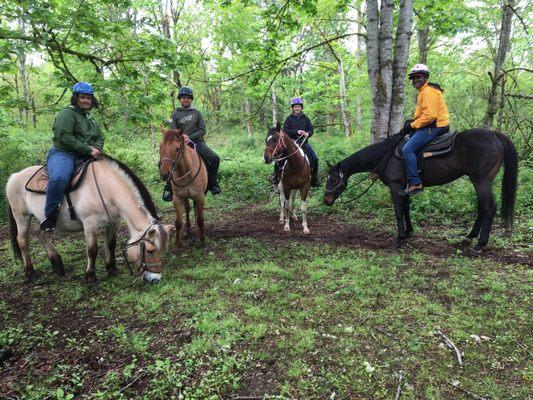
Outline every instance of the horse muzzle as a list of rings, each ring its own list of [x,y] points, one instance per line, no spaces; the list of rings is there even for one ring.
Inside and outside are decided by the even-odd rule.
[[[334,203],[336,199],[336,197],[331,193],[325,193],[323,198],[324,204],[328,206],[332,206]]]
[[[143,282],[152,284],[156,284],[160,283],[161,279],[161,273],[157,273],[148,271],[144,271],[142,274],[142,278]]]

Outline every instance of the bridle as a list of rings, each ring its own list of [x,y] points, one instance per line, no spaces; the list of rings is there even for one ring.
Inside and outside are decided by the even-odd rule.
[[[280,157],[286,149],[285,136],[282,132],[277,132],[279,136],[278,135],[278,140],[274,149],[272,153],[272,158],[279,164],[281,161],[286,160],[301,150],[307,136],[302,135],[297,139],[293,141],[296,146],[296,150],[286,156]],[[295,169],[289,170],[292,172],[296,172],[302,169],[306,162],[304,156],[304,160],[300,167]],[[299,143],[300,139],[303,142]],[[278,153],[279,149],[281,151]]]
[[[170,163],[171,168],[171,172],[165,182],[173,181],[174,185],[181,188],[189,186],[198,176],[200,172],[202,165],[202,159],[199,155],[196,149],[196,144],[192,141],[188,140],[186,144],[184,141],[177,150],[176,158],[172,159],[167,157],[162,157],[158,163],[158,167],[160,171],[164,162]],[[190,170],[184,175],[179,177],[175,177],[174,174],[177,173],[177,164],[183,160],[184,154],[183,146],[188,145],[188,143],[193,143],[193,148],[199,159],[199,164],[198,169],[192,178],[191,181],[184,185],[181,185],[177,182],[191,175],[192,170]]]

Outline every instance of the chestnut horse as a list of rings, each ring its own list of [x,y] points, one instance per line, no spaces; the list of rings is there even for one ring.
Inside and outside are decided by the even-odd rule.
[[[284,231],[290,231],[290,219],[297,220],[295,212],[295,199],[297,190],[300,190],[303,233],[310,234],[307,223],[307,203],[306,199],[310,188],[311,172],[309,160],[300,147],[282,130],[279,121],[275,127],[270,128],[266,141],[263,158],[265,163],[269,164],[274,160],[279,162],[286,160],[285,164],[282,168],[281,177],[278,186],[280,198],[280,215],[279,222],[284,224]]]
[[[127,259],[135,264],[138,269],[136,273],[146,281],[157,283],[161,278],[161,258],[174,231],[174,226],[161,223],[154,204],[146,187],[128,167],[116,160],[106,156],[91,163],[84,179],[78,188],[70,193],[72,203],[76,210],[76,219],[72,220],[64,202],[60,208],[56,229],[65,232],[74,232],[83,231],[86,237],[87,253],[86,279],[90,286],[95,287],[97,283],[95,264],[98,252],[97,233],[100,228],[105,228],[105,266],[111,276],[117,272],[115,257],[116,235],[120,219],[124,219],[127,224],[130,238],[127,245]],[[44,217],[45,195],[28,191],[25,187],[29,180],[42,166],[31,166],[10,176],[6,186],[12,247],[16,257],[23,260],[26,279],[31,282],[37,275],[29,254],[29,236],[32,216],[41,221]],[[52,243],[52,234],[40,232],[49,259],[56,274],[61,275],[65,273],[62,260]]]
[[[182,129],[167,129],[161,127],[163,138],[160,144],[160,156],[159,167],[161,178],[166,181],[170,180],[173,194],[173,203],[176,215],[175,221],[176,233],[174,253],[182,247],[181,234],[184,219],[183,210],[185,210],[185,227],[187,236],[191,236],[190,209],[189,199],[193,200],[198,231],[196,236],[201,242],[205,241],[204,218],[205,195],[207,188],[207,170],[204,162],[197,151],[189,146],[189,137],[184,134]]]

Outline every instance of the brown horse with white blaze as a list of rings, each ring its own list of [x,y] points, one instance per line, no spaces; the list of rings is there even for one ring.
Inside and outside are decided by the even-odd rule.
[[[187,236],[191,236],[190,209],[189,199],[193,200],[198,231],[196,236],[201,242],[205,241],[204,217],[205,195],[207,188],[207,170],[204,162],[197,151],[188,145],[190,141],[181,128],[175,129],[165,129],[162,125],[161,130],[163,136],[160,146],[160,156],[159,167],[161,178],[166,181],[170,180],[173,194],[173,203],[176,215],[175,221],[176,233],[175,246],[173,251],[177,252],[182,246],[181,233],[184,223],[183,211],[185,211],[185,227]]]
[[[285,164],[282,169],[281,177],[278,185],[280,197],[280,217],[279,222],[284,224],[284,231],[290,231],[290,219],[297,220],[295,212],[295,202],[296,192],[300,190],[303,233],[308,235],[310,232],[307,223],[307,203],[306,199],[310,188],[311,174],[311,170],[309,161],[301,148],[282,130],[279,121],[275,127],[270,128],[266,141],[263,158],[265,163],[268,164],[275,160],[279,162],[286,160]]]

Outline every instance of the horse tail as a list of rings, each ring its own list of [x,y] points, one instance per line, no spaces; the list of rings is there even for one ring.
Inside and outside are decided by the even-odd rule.
[[[497,133],[498,138],[500,139],[504,147],[504,172],[502,184],[502,197],[501,216],[506,229],[512,229],[513,225],[515,203],[516,198],[518,171],[518,155],[515,147],[511,140],[505,134]]]
[[[15,258],[20,259],[22,259],[22,256],[20,247],[17,240],[18,230],[16,220],[15,220],[13,212],[8,202],[8,213],[10,229],[10,237],[13,251]]]

